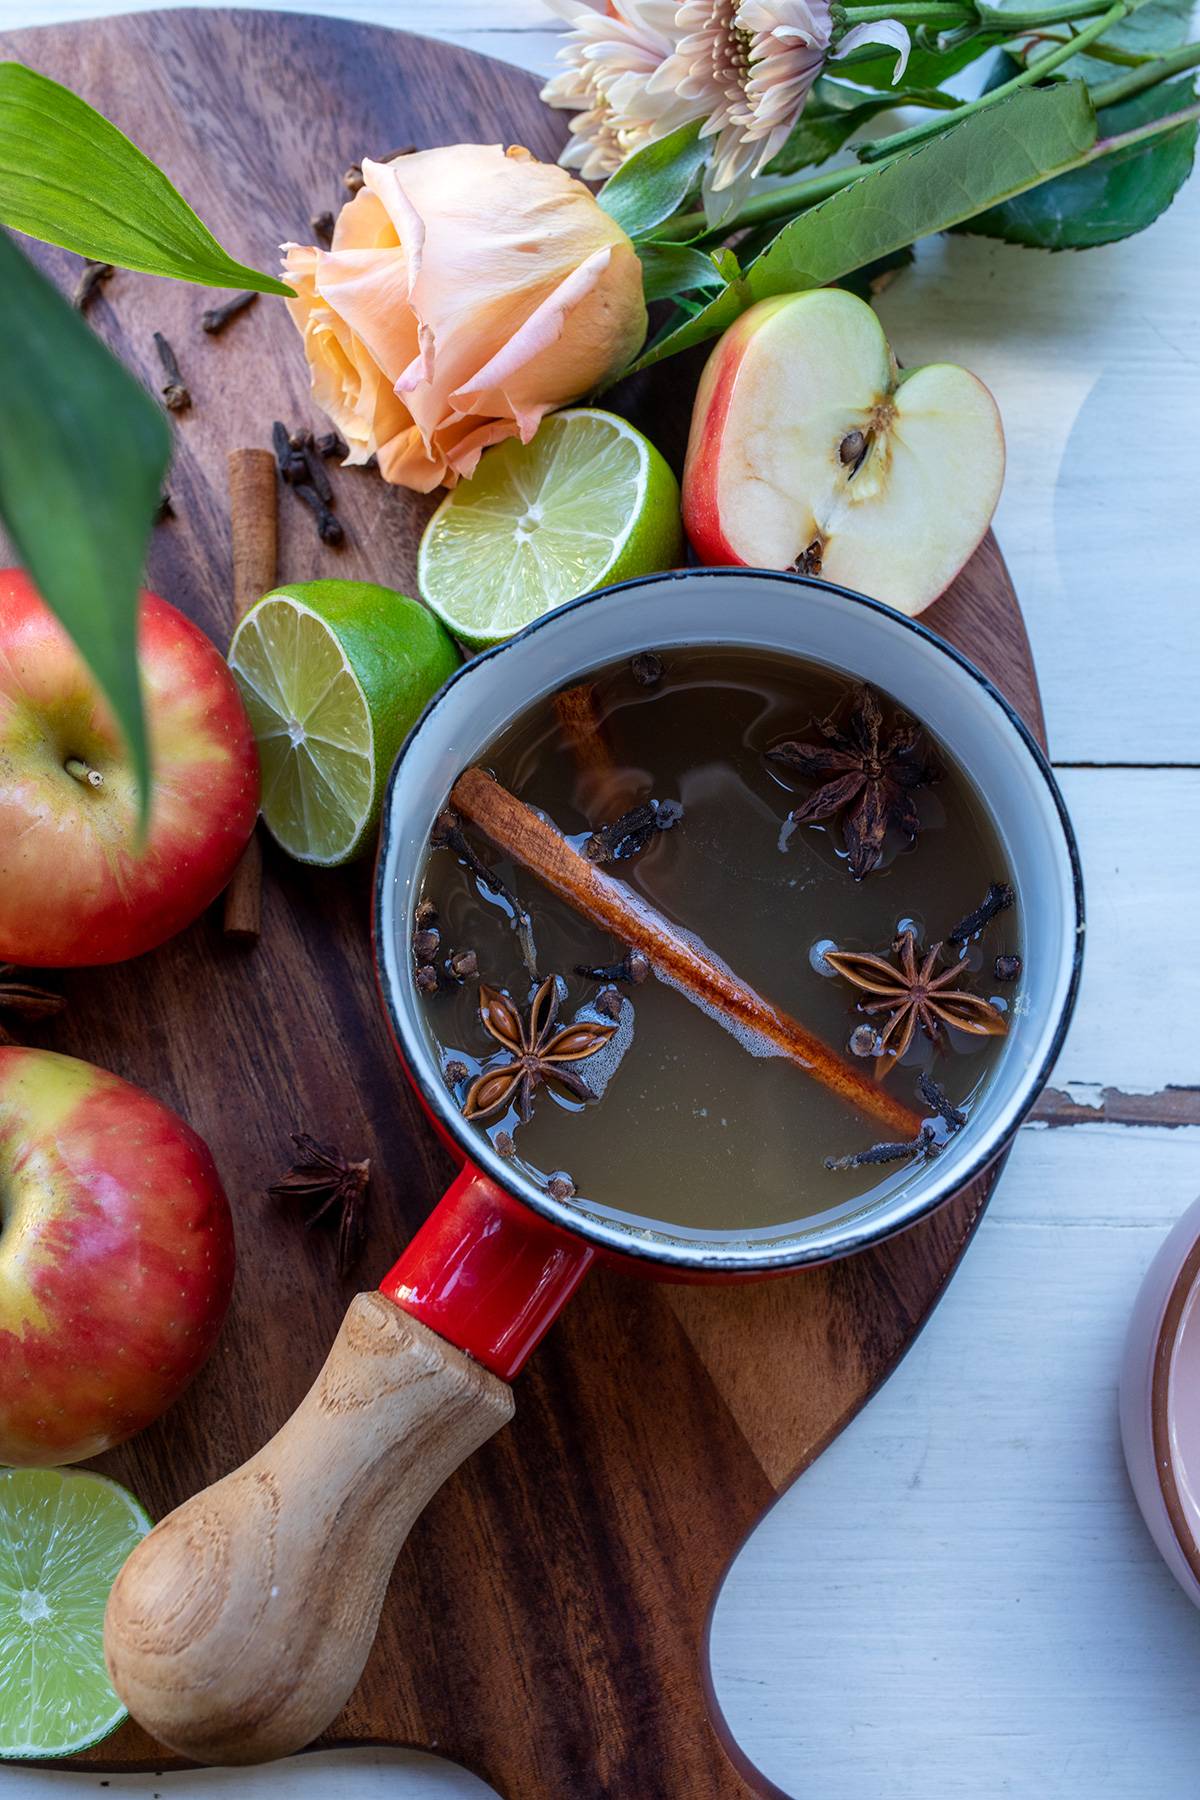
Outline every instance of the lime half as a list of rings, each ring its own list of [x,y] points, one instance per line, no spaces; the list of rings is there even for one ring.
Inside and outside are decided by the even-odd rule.
[[[104,1739],[127,1716],[107,1677],[103,1655],[103,1623],[108,1594],[126,1557],[152,1524],[132,1494],[109,1479],[81,1471],[10,1469],[0,1471],[0,1756],[7,1758],[61,1757]]]
[[[285,852],[304,863],[329,866],[346,862],[370,846],[379,817],[383,788],[398,748],[423,707],[459,663],[459,655],[443,628],[425,607],[387,588],[368,583],[325,581],[281,586],[258,602],[239,625],[228,656],[258,741],[263,781],[262,817]]]
[[[646,438],[618,416],[596,409],[571,409],[546,418],[528,445],[513,438],[485,452],[472,479],[454,488],[430,520],[420,544],[418,579],[422,596],[456,636],[474,649],[502,640],[561,603],[609,583],[678,566],[685,555],[678,485],[666,462]]]

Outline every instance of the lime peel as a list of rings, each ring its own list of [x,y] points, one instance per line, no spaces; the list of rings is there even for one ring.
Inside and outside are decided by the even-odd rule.
[[[152,1527],[149,1517],[130,1492],[107,1478],[84,1471],[52,1469],[0,1469],[0,1757],[30,1759],[68,1756],[104,1739],[128,1716],[108,1681],[103,1658],[103,1622],[108,1593],[128,1553]]]

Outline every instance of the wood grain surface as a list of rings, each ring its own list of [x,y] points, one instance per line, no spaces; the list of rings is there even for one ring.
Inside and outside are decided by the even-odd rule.
[[[832,1440],[903,1354],[948,1281],[988,1197],[985,1178],[917,1227],[866,1254],[785,1280],[734,1289],[663,1286],[609,1274],[591,1277],[515,1384],[516,1416],[434,1496],[399,1557],[364,1678],[322,1742],[427,1746],[475,1770],[510,1800],[598,1800],[608,1796],[724,1800],[773,1791],[722,1749],[722,1725],[705,1687],[705,1628],[713,1596],[733,1552],[775,1496]],[[399,1072],[376,994],[369,949],[370,866],[306,872],[267,846],[261,943],[251,949],[222,938],[220,907],[160,950],[125,967],[62,972],[69,1011],[29,1038],[109,1067],[172,1104],[210,1143],[235,1210],[240,1266],[230,1317],[209,1368],[159,1423],[95,1465],[134,1489],[155,1518],[250,1457],[292,1412],[320,1369],[353,1291],[376,1284],[454,1173]],[[0,38],[0,50],[82,92],[159,161],[234,256],[271,269],[281,240],[311,241],[310,216],[340,203],[347,164],[408,142],[519,141],[546,158],[561,147],[563,119],[541,107],[530,77],[446,45],[316,16],[180,10],[24,31]],[[96,330],[156,390],[155,329],[174,344],[194,405],[174,421],[173,516],[156,530],[148,580],[225,646],[234,621],[225,454],[232,446],[269,446],[272,419],[319,427],[297,338],[280,302],[263,297],[213,339],[199,328],[213,293],[118,271],[88,314]],[[434,502],[386,487],[369,471],[331,471],[348,545],[336,552],[318,542],[311,516],[289,492],[279,502],[279,579],[358,575],[414,591],[416,538]],[[283,1214],[264,1190],[292,1159],[288,1130],[306,1130],[372,1162],[369,1245],[350,1281],[338,1283],[332,1239]],[[1041,732],[1036,682],[1018,607],[991,539],[925,621],[972,655]],[[609,396],[679,464],[700,353],[673,361]],[[78,1762],[101,1769],[162,1769],[175,1760],[131,1724]],[[35,245],[35,258],[69,292],[80,259]]]

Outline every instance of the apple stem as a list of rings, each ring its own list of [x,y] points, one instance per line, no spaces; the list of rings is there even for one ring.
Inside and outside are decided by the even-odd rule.
[[[103,776],[100,771],[92,768],[81,759],[72,757],[67,759],[64,766],[67,773],[80,783],[88,785],[96,790],[103,785]]]

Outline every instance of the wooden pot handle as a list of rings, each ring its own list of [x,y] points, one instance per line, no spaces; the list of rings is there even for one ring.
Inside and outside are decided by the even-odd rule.
[[[513,1415],[512,1393],[505,1383],[376,1292],[355,1297],[319,1377],[290,1420],[252,1460],[170,1514],[132,1551],[111,1591],[105,1623],[105,1656],[112,1684],[134,1718],[157,1739],[184,1755],[206,1763],[249,1764],[279,1757],[305,1746],[329,1724],[354,1689],[370,1651],[393,1562],[418,1514],[451,1471]]]

